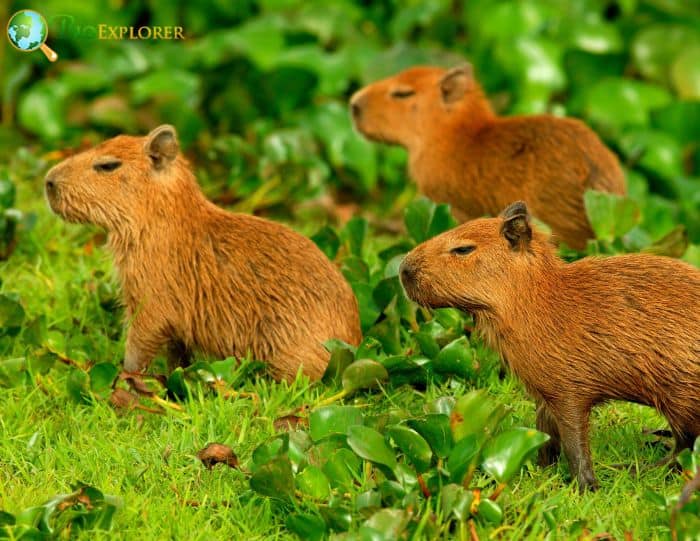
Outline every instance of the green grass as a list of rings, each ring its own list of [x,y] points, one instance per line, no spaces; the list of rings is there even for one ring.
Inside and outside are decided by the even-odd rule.
[[[249,377],[239,390],[256,392],[260,398],[259,405],[248,399],[226,400],[211,393],[199,394],[184,404],[184,413],[157,414],[117,411],[108,404],[80,405],[71,402],[66,392],[65,371],[58,369],[37,377],[37,385],[0,389],[0,509],[15,513],[70,490],[70,484],[80,480],[124,500],[115,518],[112,532],[84,532],[81,539],[121,538],[126,539],[292,539],[283,523],[290,509],[252,492],[244,472],[220,466],[208,472],[194,456],[208,441],[230,444],[247,470],[254,449],[275,433],[273,421],[298,406],[313,404],[334,391],[300,378],[290,385],[274,383],[261,377]],[[554,538],[577,538],[575,524],[583,519],[592,533],[609,532],[618,539],[630,530],[636,539],[668,538],[668,516],[643,498],[647,489],[670,495],[679,493],[683,481],[678,475],[661,468],[645,470],[638,476],[613,464],[649,465],[666,452],[641,430],[666,426],[652,409],[617,402],[595,410],[592,425],[592,450],[601,488],[598,492],[579,495],[569,482],[565,463],[544,470],[529,464],[499,499],[506,513],[499,536],[508,539],[542,538],[549,530],[542,513],[551,511],[557,523]],[[77,361],[121,362],[123,347],[119,309],[99,303],[117,293],[110,281],[111,263],[103,247],[87,248],[97,230],[65,224],[49,213],[39,196],[39,180],[19,183],[19,208],[37,213],[36,227],[23,233],[12,259],[0,264],[1,293],[19,293],[30,321],[44,315],[51,340],[64,340]],[[457,379],[442,385],[430,385],[422,392],[407,386],[360,394],[345,402],[365,405],[370,413],[404,409],[417,415],[428,401],[440,396],[459,396],[471,388]],[[534,426],[534,406],[517,380],[510,376],[499,378],[495,370],[484,378],[489,392],[510,409],[505,425]],[[25,347],[21,339],[5,348],[15,356],[22,355]],[[495,531],[480,530],[482,540]],[[489,480],[476,476],[476,485]]]

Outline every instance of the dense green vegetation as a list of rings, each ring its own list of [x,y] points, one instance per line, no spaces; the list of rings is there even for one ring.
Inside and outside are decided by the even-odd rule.
[[[617,403],[600,407],[593,416],[592,448],[602,490],[578,495],[564,463],[542,470],[529,459],[544,437],[534,430],[534,407],[521,386],[471,332],[471,318],[454,310],[423,311],[405,298],[396,274],[401,256],[415,244],[454,225],[448,208],[417,197],[405,174],[405,151],[366,142],[353,131],[345,102],[363,84],[420,62],[451,66],[468,59],[501,114],[548,112],[581,117],[596,129],[623,161],[630,191],[628,199],[588,193],[586,205],[597,236],[587,253],[651,250],[700,264],[700,4],[679,0],[486,0],[418,2],[313,2],[294,0],[180,2],[49,1],[0,3],[3,21],[19,8],[35,7],[48,18],[50,45],[61,58],[50,65],[41,53],[20,54],[7,43],[0,50],[2,121],[0,128],[0,538],[41,539],[58,535],[86,538],[319,538],[327,534],[354,539],[440,538],[589,539],[606,532],[612,537],[696,539],[700,530],[700,503],[689,480],[699,470],[700,450],[681,456],[682,474],[647,466],[665,454],[667,440],[649,431],[664,427],[664,420],[649,408]],[[284,221],[311,238],[340,266],[359,299],[365,341],[356,350],[334,343],[331,367],[322,382],[273,383],[262,374],[260,362],[198,358],[195,365],[162,378],[124,379],[118,374],[124,348],[120,306],[101,230],[64,224],[46,209],[41,188],[44,173],[67,149],[85,146],[121,132],[144,133],[163,121],[175,124],[207,196],[227,208]],[[94,37],[99,25],[182,25],[188,38],[183,42],[98,41]],[[227,445],[236,454],[208,471],[196,456],[211,441]],[[163,361],[152,372],[166,373]],[[584,255],[566,250],[567,259]]]

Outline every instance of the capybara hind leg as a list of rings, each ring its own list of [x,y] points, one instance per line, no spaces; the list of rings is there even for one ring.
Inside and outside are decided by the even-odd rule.
[[[303,373],[312,380],[317,380],[321,378],[327,366],[330,356],[329,352],[319,344],[318,348],[294,348],[277,354],[275,359],[272,360],[272,371],[280,380],[293,381],[301,367]]]
[[[569,464],[571,475],[578,480],[579,490],[594,490],[599,487],[593,470],[588,435],[590,408],[578,410],[570,408],[564,408],[566,412],[566,418],[559,412],[557,416],[557,423],[559,428],[561,443]]]
[[[547,406],[545,402],[539,402],[536,415],[536,425],[538,430],[549,435],[551,439],[538,451],[538,462],[541,467],[545,467],[555,463],[558,459],[561,451],[559,429],[555,418]]]

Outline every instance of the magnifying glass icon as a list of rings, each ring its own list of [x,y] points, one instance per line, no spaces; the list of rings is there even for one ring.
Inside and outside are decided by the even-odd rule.
[[[30,52],[40,49],[50,62],[55,62],[58,57],[57,53],[45,44],[48,34],[48,26],[44,17],[36,11],[26,9],[16,12],[10,19],[7,26],[7,35],[10,42],[17,50],[24,52]]]

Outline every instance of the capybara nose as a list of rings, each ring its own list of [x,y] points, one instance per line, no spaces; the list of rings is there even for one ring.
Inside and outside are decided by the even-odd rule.
[[[356,93],[356,94],[351,97],[350,103],[350,107],[352,116],[355,120],[359,120],[362,115],[364,101],[365,101],[363,96]]]
[[[48,197],[52,197],[55,195],[56,191],[56,183],[54,179],[48,176],[45,180],[45,187],[46,193]]]
[[[400,279],[403,285],[405,286],[413,284],[415,281],[417,273],[416,267],[410,262],[404,259],[401,264],[399,269]]]

